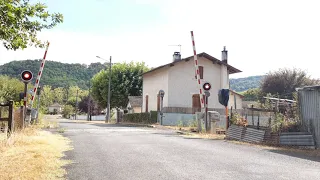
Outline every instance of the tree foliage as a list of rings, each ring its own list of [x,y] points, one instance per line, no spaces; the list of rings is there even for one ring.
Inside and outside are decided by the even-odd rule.
[[[0,76],[0,102],[8,101],[10,100],[19,101],[19,93],[23,92],[24,88],[24,84],[20,81],[18,79],[7,77],[9,76]]]
[[[79,102],[78,107],[80,112],[88,113],[88,106],[90,102],[91,111],[90,109],[91,112],[91,115],[96,115],[101,114],[99,113],[103,110],[99,105],[97,101],[95,101],[92,97],[86,96],[88,97],[85,97]]]
[[[261,86],[261,90],[263,94],[265,94],[269,93],[280,98],[294,99],[292,93],[296,91],[296,88],[307,86],[315,85],[319,84],[319,80],[313,79],[310,78],[310,77],[306,72],[299,69],[279,69],[279,70],[272,72],[268,73],[263,79]]]
[[[77,86],[82,89],[88,89],[90,80],[93,76],[101,70],[106,68],[105,64],[97,63],[92,63],[89,65],[73,64],[69,64],[52,61],[46,61],[45,67],[41,79],[40,84],[52,86],[52,88],[63,87],[67,88],[73,86]],[[40,60],[27,60],[23,61],[13,61],[4,65],[0,66],[0,74],[7,75],[11,77],[20,78],[20,74],[23,70],[27,69],[33,72],[34,76],[38,73],[41,62]],[[34,84],[36,76],[31,83]]]
[[[244,95],[244,99],[242,100],[247,101],[258,101],[261,97],[261,90],[258,88],[253,88],[255,89],[250,89],[246,91],[242,92],[242,95]]]
[[[27,48],[28,44],[30,46],[34,45],[37,47],[43,47],[44,43],[40,41],[37,37],[37,33],[45,29],[50,29],[58,24],[63,22],[63,15],[59,13],[49,13],[47,10],[48,7],[43,3],[39,3],[31,4],[29,0],[0,0],[0,40],[2,40],[5,47],[10,50],[14,50]]]
[[[140,75],[148,70],[147,66],[143,63],[136,63],[130,62],[132,63],[126,63],[116,64],[112,66],[111,85],[111,107],[125,107],[126,105],[128,96],[138,96],[142,94],[142,78]],[[107,105],[108,88],[109,70],[103,70],[93,77],[92,82],[92,94],[95,100],[97,100],[102,107],[106,107]]]

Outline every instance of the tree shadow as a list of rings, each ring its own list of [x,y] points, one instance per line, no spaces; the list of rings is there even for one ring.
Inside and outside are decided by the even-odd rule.
[[[299,151],[291,150],[278,150],[275,149],[271,150],[267,150],[270,152],[285,155],[302,159],[309,160],[317,162],[320,162],[320,153],[319,149],[318,152],[315,150],[303,150]],[[318,155],[316,154],[314,153],[318,153]]]

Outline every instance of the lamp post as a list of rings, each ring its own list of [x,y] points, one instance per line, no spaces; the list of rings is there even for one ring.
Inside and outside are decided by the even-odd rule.
[[[111,69],[112,63],[112,58],[110,55],[109,70],[109,77],[108,90],[107,111],[107,117],[106,122],[107,124],[110,120],[110,107],[111,91],[111,77],[112,73]],[[96,56],[98,58],[106,61],[108,61],[104,59],[99,56]]]

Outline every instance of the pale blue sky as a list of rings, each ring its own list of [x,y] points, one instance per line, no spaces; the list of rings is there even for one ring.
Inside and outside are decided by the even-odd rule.
[[[107,59],[111,54],[114,62],[133,61],[144,61],[149,67],[155,67],[171,62],[173,52],[180,49],[172,45],[182,44],[182,58],[193,55],[190,33],[193,29],[195,36],[197,52],[205,52],[220,59],[223,46],[227,46],[229,53],[229,64],[243,71],[242,73],[236,74],[230,77],[241,77],[264,74],[272,70],[287,67],[296,67],[308,71],[314,78],[320,78],[319,63],[320,57],[320,24],[318,23],[320,15],[320,2],[315,0],[233,0],[111,0],[40,0],[48,4],[50,12],[59,12],[64,14],[65,22],[51,30],[39,33],[39,38],[51,41],[48,53],[47,59],[69,63],[87,63],[103,61],[94,57],[98,55]],[[0,64],[15,60],[42,58],[44,49],[29,48],[23,51],[8,51],[0,46]]]

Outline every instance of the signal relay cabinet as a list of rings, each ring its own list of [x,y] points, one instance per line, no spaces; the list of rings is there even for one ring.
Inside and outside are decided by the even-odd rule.
[[[37,116],[37,110],[32,108],[31,110],[31,108],[27,108],[25,121],[29,123],[33,123]]]
[[[208,111],[207,118],[208,121],[206,122],[208,123],[207,126],[208,127],[207,132],[209,132],[213,134],[216,134],[217,122],[220,121],[220,113],[215,111]],[[205,118],[204,120],[205,113],[203,112],[196,112],[196,117],[198,124],[198,131],[202,131],[202,130],[205,126]]]
[[[217,122],[220,121],[220,113],[215,111],[208,111],[208,119],[207,117],[209,125],[208,126],[210,129],[210,133],[216,134],[216,129],[218,126],[217,127]]]

